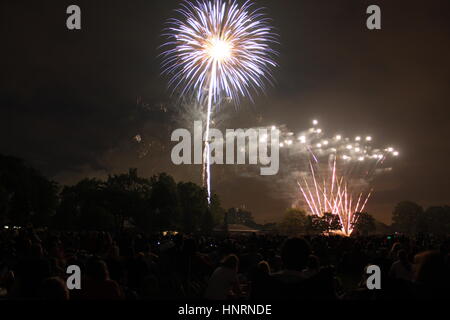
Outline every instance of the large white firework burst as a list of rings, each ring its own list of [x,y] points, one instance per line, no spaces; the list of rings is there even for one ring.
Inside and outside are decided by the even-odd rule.
[[[163,45],[164,50],[163,73],[171,77],[170,86],[174,89],[180,89],[182,95],[190,91],[194,92],[199,99],[206,96],[205,92],[211,88],[213,101],[217,102],[222,97],[230,98],[237,102],[240,96],[251,98],[251,90],[264,88],[266,81],[271,82],[271,68],[277,66],[273,59],[277,53],[269,46],[277,40],[277,35],[269,24],[269,19],[250,1],[246,1],[243,5],[239,5],[235,0],[200,0],[193,2],[185,1],[181,4],[181,8],[177,11],[182,17],[169,20],[167,31],[168,41]]]
[[[203,181],[208,193],[208,200],[211,200],[211,180],[210,129],[213,110],[213,105],[217,106],[223,98],[230,98],[236,105],[242,95],[251,99],[251,90],[264,89],[264,84],[271,81],[270,68],[276,66],[273,57],[277,54],[270,46],[277,37],[264,14],[250,0],[241,5],[235,0],[198,0],[194,2],[184,1],[181,5],[181,9],[177,10],[181,17],[170,19],[166,35],[169,39],[163,46],[164,50],[163,73],[170,77],[169,85],[175,90],[179,89],[182,96],[192,91],[200,102],[206,101],[207,105],[206,120],[207,118],[204,154]]]

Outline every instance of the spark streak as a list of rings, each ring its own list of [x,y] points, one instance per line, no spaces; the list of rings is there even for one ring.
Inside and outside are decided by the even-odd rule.
[[[222,98],[229,98],[237,104],[241,96],[251,98],[253,91],[264,90],[264,82],[272,83],[270,68],[277,66],[273,59],[276,53],[269,45],[276,42],[277,37],[264,14],[249,0],[242,5],[238,4],[236,0],[199,0],[195,1],[184,1],[177,11],[182,17],[170,19],[166,35],[169,39],[163,46],[163,74],[170,76],[169,86],[176,90],[180,90],[181,96],[192,92],[198,101],[204,101],[207,95],[207,120],[204,151],[203,184],[207,189],[209,202],[211,197],[210,144],[210,136],[211,120],[214,110],[220,103]]]
[[[308,161],[307,170],[297,184],[300,189],[301,195],[311,214],[321,217],[327,212],[338,216],[342,226],[342,232],[349,237],[353,232],[356,221],[357,213],[364,212],[373,193],[373,189],[369,190],[368,185],[380,166],[387,160],[388,156],[396,158],[401,154],[393,148],[379,149],[374,148],[372,143],[373,137],[367,136],[364,140],[361,135],[353,139],[337,135],[334,139],[323,137],[323,131],[316,130],[319,123],[316,119],[313,123],[314,127],[308,130],[309,134],[300,133],[300,140],[296,145],[284,147],[293,151],[298,148],[295,153],[306,154]]]

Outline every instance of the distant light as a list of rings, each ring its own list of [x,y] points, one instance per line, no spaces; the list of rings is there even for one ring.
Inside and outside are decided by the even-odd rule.
[[[395,149],[391,148],[386,149],[389,151],[387,152],[394,152],[394,150]]]
[[[287,142],[287,146],[288,144],[289,146],[293,144],[293,141],[292,140],[288,140]]]
[[[350,150],[354,149],[353,148],[353,146],[351,145],[347,145],[347,149]]]
[[[373,141],[372,140],[372,138],[373,137],[370,136],[366,137],[366,141],[369,142]]]
[[[362,150],[360,148],[356,148],[355,150],[356,152],[360,152]]]
[[[284,147],[284,143],[280,143],[280,147],[283,148]]]
[[[4,226],[4,229],[9,229],[9,226]]]
[[[342,141],[342,136],[341,135],[337,135],[336,138],[336,140],[340,141],[341,139]]]
[[[329,144],[329,140],[328,142],[327,140],[322,143],[326,146]]]
[[[322,129],[317,129],[317,131],[315,131],[319,134],[322,133]]]
[[[276,130],[276,126],[272,126],[272,131],[275,131]]]
[[[357,141],[361,141],[361,136],[360,138],[359,136],[354,139]]]
[[[319,148],[322,148],[322,144],[318,143],[320,144],[317,144],[318,149]]]
[[[313,125],[316,126],[319,124],[318,120],[313,120]]]
[[[396,157],[400,156],[399,155],[399,152],[396,151],[392,154]]]
[[[358,161],[359,160],[361,162],[362,162],[366,159],[363,157],[359,157]]]

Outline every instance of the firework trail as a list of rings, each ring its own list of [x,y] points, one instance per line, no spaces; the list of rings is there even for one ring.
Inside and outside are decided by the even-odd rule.
[[[386,166],[387,160],[397,158],[400,154],[394,147],[381,148],[376,146],[371,136],[359,136],[348,138],[338,134],[330,137],[320,128],[318,121],[313,121],[313,126],[306,130],[295,133],[285,126],[273,126],[271,130],[278,130],[280,135],[280,171],[277,177],[270,180],[270,186],[273,190],[272,196],[287,201],[294,207],[305,205],[310,214],[321,217],[328,213],[338,216],[342,227],[342,234],[348,235],[352,234],[357,217],[356,213],[364,212],[374,191],[371,186],[374,177],[379,174],[392,170]],[[248,167],[235,173],[258,179],[258,171]],[[261,183],[268,182],[263,178],[259,177]]]
[[[208,201],[211,195],[210,146],[210,131],[213,112],[224,98],[231,99],[237,104],[241,96],[251,98],[251,92],[263,89],[265,81],[271,83],[271,77],[270,68],[276,66],[273,57],[277,54],[270,46],[277,38],[264,14],[250,1],[246,1],[243,5],[239,5],[236,0],[198,0],[194,2],[184,1],[181,5],[181,9],[177,10],[180,18],[169,19],[166,35],[169,39],[163,46],[164,50],[163,73],[171,77],[168,85],[175,90],[179,90],[182,96],[192,92],[197,100],[207,104],[204,155],[203,182],[208,192]]]
[[[398,157],[400,153],[391,147],[382,149],[373,146],[373,138],[369,136],[364,137],[358,136],[353,139],[343,138],[340,134],[333,137],[326,137],[322,129],[318,127],[319,123],[315,120],[312,127],[306,132],[300,134],[295,141],[293,133],[285,132],[281,147],[287,149],[294,155],[299,153],[307,157],[307,167],[303,175],[297,182],[301,195],[311,214],[321,217],[327,212],[338,216],[342,226],[342,233],[348,236],[352,234],[357,213],[364,211],[373,192],[368,186],[375,173],[388,157]]]

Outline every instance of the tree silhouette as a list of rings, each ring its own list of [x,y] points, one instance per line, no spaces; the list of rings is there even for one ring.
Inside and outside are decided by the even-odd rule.
[[[424,233],[430,233],[435,235],[442,236],[446,235],[450,233],[450,206],[434,206],[427,209],[424,213],[420,215],[418,223],[418,231]]]
[[[290,236],[294,236],[302,233],[306,231],[307,227],[307,220],[308,220],[306,212],[302,210],[292,208],[287,210],[285,214],[283,219],[279,225],[278,228],[281,233]]]
[[[109,176],[103,187],[103,195],[107,206],[107,210],[114,215],[117,229],[122,231],[126,220],[135,221],[146,214],[150,214],[148,206],[148,201],[151,196],[152,186],[149,180],[139,177],[138,174],[137,169],[130,169],[128,173],[124,174]],[[147,229],[147,226],[142,226],[143,229]]]
[[[161,231],[166,230],[176,230],[180,224],[180,217],[181,209],[177,189],[177,185],[172,177],[164,173],[151,178],[152,190],[150,198],[150,202],[152,213],[154,217],[155,226]]]
[[[354,222],[352,223],[353,229],[354,227],[354,232],[365,236],[368,236],[370,232],[372,232],[376,230],[376,222],[374,218],[370,214],[366,213],[359,213],[361,212],[354,214]]]
[[[58,202],[57,194],[58,190],[58,185],[54,182],[47,179],[34,169],[21,160],[13,157],[4,156],[0,155],[0,184],[1,188],[0,203],[0,212],[3,216],[3,220],[8,221],[13,224],[21,226],[26,225],[31,223],[35,226],[47,226],[51,218],[55,213]]]
[[[205,189],[193,183],[184,183],[182,182],[177,185],[181,209],[181,226],[183,231],[189,233],[198,231],[200,225],[207,221],[207,215],[210,215],[208,205],[207,193]]]
[[[408,234],[414,234],[418,228],[418,224],[420,217],[423,213],[423,208],[417,204],[413,202],[407,201],[403,201],[398,204],[395,208],[393,214],[393,226],[394,230]]]
[[[340,230],[342,229],[342,225],[341,223],[338,215],[335,215],[331,213],[325,213],[322,218],[323,222],[324,220],[325,231],[327,231],[327,232]]]
[[[53,220],[53,227],[63,230],[76,230],[80,229],[91,230],[111,230],[114,226],[114,217],[107,209],[107,204],[104,192],[104,183],[96,179],[85,179],[73,186],[64,187],[60,195],[60,204],[56,214]]]

